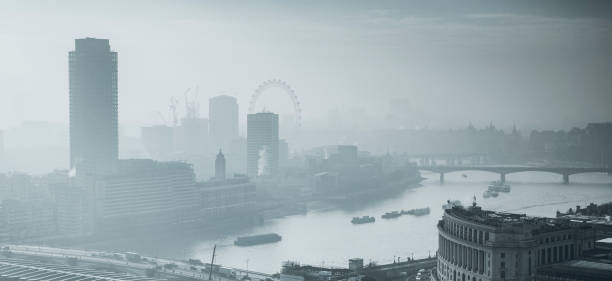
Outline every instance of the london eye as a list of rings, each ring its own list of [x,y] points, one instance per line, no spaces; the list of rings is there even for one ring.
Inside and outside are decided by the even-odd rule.
[[[251,114],[255,113],[256,108],[255,107],[258,99],[269,90],[274,88],[282,90],[286,94],[287,94],[293,103],[295,116],[296,127],[301,127],[301,109],[299,101],[294,91],[288,83],[279,79],[272,79],[264,82],[259,85],[256,89],[254,93],[251,98],[249,106],[249,113]]]

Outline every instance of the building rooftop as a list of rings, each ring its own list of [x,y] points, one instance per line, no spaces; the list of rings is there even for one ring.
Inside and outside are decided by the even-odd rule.
[[[2,258],[0,261],[0,279],[5,280],[70,280],[115,281],[123,280],[132,281],[140,281],[161,280],[124,274],[89,269],[80,267],[55,264],[49,264],[17,259],[8,259]]]
[[[204,182],[199,182],[197,183],[199,187],[203,188],[207,188],[232,185],[240,184],[249,183],[250,181],[249,177],[240,175],[236,175],[232,178],[228,178],[223,180],[217,179],[212,179],[208,181]]]
[[[479,206],[473,206],[468,207],[456,206],[451,209],[445,210],[446,214],[464,220],[494,227],[529,227],[534,233],[540,233],[572,228],[570,227],[569,220],[540,217],[532,217],[525,214],[518,214],[492,211],[490,210],[484,210]]]

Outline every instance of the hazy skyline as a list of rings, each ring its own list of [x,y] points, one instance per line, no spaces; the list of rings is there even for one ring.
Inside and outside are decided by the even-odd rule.
[[[68,54],[76,38],[91,37],[110,39],[111,48],[119,54],[119,122],[132,127],[161,123],[159,111],[169,120],[168,107],[171,96],[182,98],[185,89],[199,85],[200,116],[207,116],[207,98],[224,93],[238,97],[242,133],[250,96],[261,82],[274,77],[287,81],[301,100],[305,127],[326,127],[330,113],[336,112],[344,119],[354,118],[365,127],[403,127],[424,126],[443,128],[463,126],[470,122],[480,126],[492,122],[505,129],[513,124],[523,128],[567,128],[593,122],[612,120],[612,81],[608,78],[612,70],[612,26],[610,5],[603,2],[547,1],[523,1],[503,2],[491,1],[443,2],[356,1],[331,3],[320,1],[304,3],[272,1],[246,2],[222,1],[143,1],[119,2],[68,1],[56,2],[32,1],[0,1],[0,34],[3,43],[0,47],[0,129],[6,129],[28,120],[43,120],[66,124],[68,119]],[[291,101],[278,92],[261,98],[259,104],[282,115],[292,112]]]

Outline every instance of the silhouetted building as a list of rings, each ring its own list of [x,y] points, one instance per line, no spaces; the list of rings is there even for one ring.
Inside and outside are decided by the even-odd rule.
[[[4,160],[6,156],[5,157],[4,139],[3,131],[0,131],[0,170],[1,172],[4,168]]]
[[[109,40],[105,39],[86,38],[75,40],[75,50],[69,53],[69,78],[70,114],[70,167],[84,163],[88,170],[98,172],[105,172],[110,171],[118,157],[118,94],[117,71],[117,53],[110,50]]]
[[[250,177],[269,175],[273,175],[278,171],[279,148],[279,122],[278,115],[270,112],[260,112],[262,113],[249,114],[247,118],[247,172]]]
[[[218,180],[225,180],[226,176],[226,163],[225,158],[221,150],[219,150],[219,152],[216,157],[215,164],[215,179]]]
[[[238,105],[235,97],[221,95],[209,99],[209,108],[210,136],[212,142],[215,147],[220,147],[226,149],[229,144],[229,142],[239,137],[239,118]]]
[[[15,240],[19,239],[38,238],[56,234],[56,227],[54,217],[54,205],[52,201],[47,199],[40,199],[14,199],[2,200],[0,207],[0,223],[6,232],[0,236],[5,236],[4,239]]]
[[[287,166],[289,157],[289,147],[287,141],[283,139],[279,140],[279,165],[280,167],[284,167]]]
[[[229,174],[247,174],[246,166],[247,146],[247,142],[245,137],[239,137],[230,141],[229,150],[224,153],[225,156],[228,161],[226,167]]]
[[[177,127],[175,136],[176,138],[175,143],[177,152],[188,157],[196,155],[202,155],[210,152],[209,148],[208,127],[208,119],[204,118],[188,117],[181,120],[181,126]]]
[[[537,270],[542,267],[569,261],[581,256],[586,251],[593,249],[595,245],[595,229],[589,226],[581,226],[573,224],[569,220],[531,217],[525,215],[504,213],[483,210],[475,204],[469,208],[457,207],[446,210],[438,224],[439,238],[437,273],[438,280],[462,280],[534,280]]]
[[[255,209],[256,188],[254,183],[250,182],[248,177],[244,176],[239,176],[225,180],[219,180],[215,179],[207,182],[198,183],[200,199],[199,203],[200,213],[200,219],[206,221],[212,219],[227,219],[240,220],[252,218],[255,214]]]
[[[83,226],[73,225],[76,230],[82,230],[83,234],[93,231],[110,233],[116,231],[126,231],[137,228],[152,227],[189,222],[197,220],[197,190],[194,172],[190,164],[182,162],[160,162],[148,159],[117,160],[117,169],[112,174],[88,176],[79,174],[72,180],[72,184],[64,187],[58,205],[58,213],[63,216],[58,219],[65,224],[61,228],[65,231],[70,229],[69,222],[83,223]],[[87,225],[93,223],[93,228]]]
[[[156,125],[158,126],[144,127],[141,130],[141,139],[144,146],[148,154],[152,159],[159,160],[169,160],[172,156],[174,152],[174,128],[169,126],[161,125]]]

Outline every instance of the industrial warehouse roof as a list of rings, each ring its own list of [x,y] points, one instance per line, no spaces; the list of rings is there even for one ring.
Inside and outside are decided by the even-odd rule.
[[[54,281],[117,281],[121,280],[132,281],[137,281],[160,280],[129,275],[95,270],[72,266],[53,264],[48,264],[16,259],[0,259],[0,280],[14,280],[33,281],[37,280]]]

